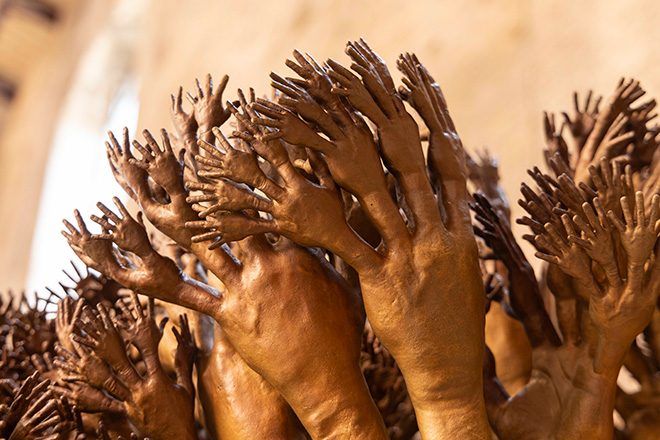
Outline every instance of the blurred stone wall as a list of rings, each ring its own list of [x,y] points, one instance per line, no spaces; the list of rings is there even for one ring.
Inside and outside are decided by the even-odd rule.
[[[181,85],[191,91],[194,79],[210,72],[218,79],[225,73],[231,77],[226,98],[234,99],[236,87],[255,87],[259,94],[269,93],[268,73],[272,70],[288,74],[284,61],[295,47],[308,52],[321,61],[329,57],[347,63],[343,50],[346,41],[363,36],[393,69],[397,55],[403,51],[415,51],[442,86],[461,137],[468,149],[487,146],[500,158],[502,180],[511,201],[515,206],[520,182],[526,179],[525,169],[540,161],[542,141],[541,120],[542,110],[557,111],[572,108],[572,90],[585,91],[589,88],[608,95],[621,75],[638,77],[651,96],[660,96],[658,52],[660,45],[660,3],[656,0],[614,1],[548,2],[521,0],[408,1],[302,0],[280,0],[276,2],[153,0],[142,25],[142,36],[134,41],[138,51],[137,75],[141,80],[139,127],[155,130],[161,127],[172,128],[169,115],[170,95]],[[35,188],[2,198],[1,234],[14,234],[12,240],[3,240],[0,285],[21,286],[35,210],[7,213],[15,203],[36,203],[38,192]],[[23,180],[38,179],[38,167],[28,167],[23,156],[14,154],[2,164],[14,170]],[[12,138],[11,146],[1,139],[3,150],[25,148],[21,142],[34,128],[34,114],[17,121],[20,135]],[[514,218],[521,212],[514,206]],[[7,256],[15,263],[8,267]],[[21,184],[16,178],[10,185]],[[48,131],[39,138],[48,138]]]

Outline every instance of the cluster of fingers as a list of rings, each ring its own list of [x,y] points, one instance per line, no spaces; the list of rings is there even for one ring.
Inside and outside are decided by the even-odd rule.
[[[348,42],[346,67],[332,58],[323,62],[296,50],[285,63],[296,77],[270,72],[271,97],[238,89],[235,100],[226,100],[227,75],[214,88],[212,76],[172,95],[170,111],[178,138],[163,129],[159,141],[146,129],[142,141],[110,133],[106,148],[112,173],[132,202],[99,203],[88,224],[76,209],[73,223],[65,219],[62,234],[88,271],[70,278],[77,286],[43,299],[47,306],[57,304],[51,339],[42,335],[43,356],[25,344],[16,349],[14,335],[41,334],[20,318],[3,340],[48,382],[22,375],[22,383],[5,381],[0,388],[16,402],[3,416],[0,437],[15,430],[29,438],[86,428],[76,412],[99,413],[101,423],[94,426],[100,439],[113,436],[112,420],[124,420],[137,431],[120,433],[158,438],[195,438],[195,426],[205,425],[204,438],[242,433],[267,438],[256,430],[285,426],[301,438],[418,438],[488,436],[492,430],[500,439],[536,438],[607,438],[612,436],[617,374],[624,364],[641,383],[645,398],[615,399],[626,420],[617,428],[632,436],[636,411],[647,411],[660,385],[650,366],[660,363],[660,316],[656,308],[660,291],[660,204],[659,129],[653,125],[655,100],[639,103],[645,92],[638,81],[621,79],[610,98],[574,94],[574,109],[559,116],[543,113],[545,168],[532,167],[518,203],[526,214],[515,221],[532,231],[519,237],[531,244],[541,265],[532,265],[511,226],[511,208],[500,184],[499,161],[485,149],[472,157],[463,147],[440,86],[414,53],[402,53],[395,62],[402,79],[398,87],[383,59],[363,39]],[[238,418],[220,422],[212,418],[225,409],[264,418],[242,427]],[[232,362],[211,361],[194,343],[210,338],[213,353],[225,353]],[[216,320],[211,333],[200,324],[205,314]],[[327,394],[339,403],[332,409],[318,394]],[[158,246],[164,233],[176,251]],[[163,312],[153,298],[175,305]],[[182,423],[166,419],[180,409]],[[204,382],[222,377],[223,388]],[[0,370],[14,364],[0,356]],[[164,316],[175,310],[188,310],[184,315]],[[193,256],[193,264],[184,264],[183,254]],[[164,410],[168,417],[147,417]],[[193,366],[200,381],[193,385]],[[483,313],[487,319],[484,347]]]

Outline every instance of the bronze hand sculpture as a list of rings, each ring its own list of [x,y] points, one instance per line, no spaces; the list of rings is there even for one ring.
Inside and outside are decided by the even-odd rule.
[[[238,89],[236,101],[226,100],[227,75],[214,87],[210,74],[187,95],[192,107],[185,111],[182,87],[172,97],[170,110],[178,138],[161,129],[159,142],[145,129],[143,141],[110,133],[106,147],[112,174],[133,202],[126,206],[115,197],[116,211],[100,203],[90,225],[75,210],[75,225],[66,221],[63,235],[87,268],[69,277],[75,286],[32,303],[24,293],[0,304],[0,439],[150,438],[155,439],[378,439],[491,438],[491,429],[499,439],[654,438],[660,426],[660,311],[660,244],[660,128],[653,123],[656,100],[639,101],[645,93],[637,80],[621,80],[610,99],[574,95],[574,111],[560,123],[551,112],[543,116],[546,168],[527,171],[537,188],[522,183],[520,205],[528,214],[517,221],[531,229],[528,239],[542,263],[538,280],[511,230],[509,204],[499,184],[498,162],[487,152],[473,159],[464,149],[441,88],[415,54],[401,54],[396,63],[404,84],[398,88],[385,62],[362,40],[347,43],[348,68],[331,58],[322,63],[296,50],[286,64],[297,76],[270,74],[273,90],[270,99]],[[616,381],[624,365],[639,387]],[[484,338],[484,311],[490,325]],[[614,427],[613,410],[621,416]]]

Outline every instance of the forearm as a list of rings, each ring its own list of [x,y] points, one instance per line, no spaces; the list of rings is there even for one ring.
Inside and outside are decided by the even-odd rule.
[[[624,341],[620,341],[615,338],[609,337],[605,335],[598,329],[596,329],[597,338],[595,355],[593,361],[593,370],[598,374],[610,374],[614,371],[618,372],[623,364],[626,355],[632,343],[632,340]]]
[[[521,264],[514,262],[508,262],[507,266],[509,270],[510,292],[510,300],[512,309],[520,319],[530,342],[532,347],[537,346],[545,341],[550,341],[553,345],[560,346],[560,341],[546,310],[539,290],[538,285],[531,268],[528,263]]]
[[[197,142],[198,140],[195,133],[186,133],[182,138],[184,148],[185,148],[186,152],[190,153],[193,157],[201,152]],[[213,144],[214,138],[208,142]]]
[[[207,285],[190,278],[183,273],[179,282],[168,287],[164,285],[159,288],[150,289],[150,296],[156,297],[161,292],[163,292],[161,299],[199,312],[217,319],[217,314],[222,297],[221,293]]]
[[[210,352],[201,354],[196,361],[197,371],[197,389],[199,400],[204,408],[205,425],[212,439],[234,440],[253,439],[274,440],[285,439],[298,440],[309,439],[291,408],[278,391],[260,375],[250,368],[232,346],[220,324],[214,323],[213,347]],[[215,281],[210,281],[215,286]]]
[[[608,439],[612,438],[613,428],[613,415],[616,393],[616,382],[618,375],[618,369],[604,374],[596,374],[589,369],[585,369],[583,376],[574,380],[579,381],[580,389],[571,394],[570,399],[562,409],[563,417],[559,432],[557,434],[557,438],[589,438]]]
[[[215,137],[212,131],[213,126],[209,126],[205,124],[199,127],[198,131],[199,135],[199,139],[203,141],[212,145],[213,145],[215,141]],[[195,141],[195,149],[198,150],[197,146]],[[190,150],[192,151],[190,152],[194,151],[196,150]]]
[[[177,379],[177,383],[185,389],[191,391],[194,397],[195,390],[192,377],[193,371],[193,363],[186,360],[176,358],[175,362],[175,366]]]
[[[150,255],[144,257],[143,261],[148,270],[133,271],[116,265],[107,265],[105,274],[124,286],[137,291],[151,297],[192,309],[211,316],[215,313],[220,296],[216,290],[185,275],[173,261],[153,251]]]
[[[115,377],[113,373],[111,373],[102,384],[91,384],[103,389],[109,393],[112,396],[118,399],[118,400],[125,401],[130,398],[130,391],[127,386]]]
[[[303,425],[313,439],[388,439],[385,426],[378,410],[370,395],[362,374],[357,366],[354,370],[349,372],[343,371],[341,387],[334,384],[324,384],[316,383],[314,387],[298,384],[295,390],[288,390],[287,399]]]
[[[456,392],[446,393],[444,397],[438,400],[412,400],[418,424],[422,438],[435,439],[483,439],[490,438],[490,429],[484,399],[484,389],[471,389],[460,393]],[[496,392],[498,398],[503,398],[502,390],[490,389]],[[481,386],[480,379],[477,386]]]
[[[445,314],[441,324],[432,316],[417,320],[417,330],[406,328],[410,341],[425,341],[390,348],[404,377],[423,438],[488,438],[489,430],[484,401],[483,377],[484,353],[484,324],[485,296],[480,276],[473,276],[458,275],[443,286],[442,292],[435,288],[435,294],[451,300],[427,306],[428,311],[439,306],[456,312],[449,315]]]

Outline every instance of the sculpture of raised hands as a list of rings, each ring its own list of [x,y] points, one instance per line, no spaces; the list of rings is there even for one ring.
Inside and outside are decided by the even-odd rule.
[[[466,175],[463,150],[446,111],[446,103],[437,85],[420,65],[414,66],[414,89],[409,94],[431,128],[430,166],[433,171],[431,176],[427,175],[420,144],[405,145],[416,155],[411,157],[396,150],[396,144],[391,144],[385,162],[395,175],[401,175],[400,187],[401,203],[407,222],[399,213],[399,207],[390,196],[372,136],[362,120],[353,116],[339,97],[346,92],[334,91],[327,72],[310,57],[294,52],[297,62],[287,62],[303,78],[293,81],[274,76],[274,86],[288,96],[279,103],[287,108],[283,110],[273,105],[251,106],[255,112],[263,111],[274,123],[257,116],[248,122],[279,129],[283,140],[292,143],[302,140],[285,136],[287,124],[299,124],[287,111],[296,112],[301,121],[312,120],[329,139],[320,138],[308,130],[307,140],[301,146],[321,152],[327,164],[328,174],[324,174],[323,162],[319,163],[319,185],[326,187],[334,182],[357,198],[382,238],[378,251],[367,245],[349,228],[340,223],[340,234],[326,234],[318,222],[327,220],[327,212],[333,205],[324,202],[322,211],[306,208],[302,213],[291,211],[293,207],[319,206],[315,192],[294,190],[296,203],[269,219],[246,219],[261,226],[256,232],[266,232],[268,227],[304,245],[312,244],[324,247],[341,258],[358,271],[366,311],[375,332],[397,360],[405,377],[423,435],[438,435],[442,432],[486,432],[479,386],[482,350],[456,352],[435,339],[447,334],[466,340],[462,347],[482,345],[483,286],[480,281],[477,253],[467,207]],[[449,357],[475,375],[469,380],[464,376],[459,386],[454,378],[451,394],[471,402],[475,417],[469,426],[446,426],[439,422],[441,412],[449,419],[455,405],[440,397],[446,389],[451,370],[445,370]],[[375,81],[367,89],[372,96],[383,91],[372,87],[383,87],[393,93],[381,64],[365,43],[349,44],[349,53],[363,63],[364,82]],[[284,179],[291,176],[308,185],[293,173],[294,169],[280,146],[263,142],[268,134],[260,136],[256,130],[246,136],[256,154],[273,164]],[[462,285],[461,294],[450,294],[451,286],[442,296],[441,307],[435,289],[440,280],[446,280],[450,270],[437,255],[456,257],[451,269],[465,271],[465,279],[475,281],[474,285]],[[422,363],[408,351],[408,338],[424,342],[428,355]],[[190,226],[208,226],[210,235],[199,238],[221,236],[223,231],[232,232],[229,222],[213,223],[209,221]],[[336,63],[330,63],[337,75],[345,76],[343,88],[355,86],[361,97],[367,99],[364,90],[358,90],[354,79]],[[448,376],[438,377],[430,388],[426,371],[443,370]],[[283,217],[297,220],[285,230],[279,220]],[[429,275],[421,286],[415,272]],[[334,201],[333,218],[339,218],[340,208]],[[401,305],[394,311],[382,305],[393,303]],[[412,314],[420,317],[414,321],[404,318]],[[387,98],[401,104],[394,95]],[[334,124],[343,124],[339,133]],[[228,218],[236,218],[233,211]]]
[[[314,438],[325,436],[329,432],[355,432],[355,424],[334,423],[349,411],[361,424],[360,429],[376,437],[385,435],[383,423],[370,397],[358,365],[360,336],[364,317],[357,292],[351,289],[317,251],[302,248],[283,238],[273,245],[264,237],[251,237],[239,243],[242,262],[232,270],[216,273],[227,288],[221,292],[187,277],[172,261],[157,254],[153,249],[144,255],[140,250],[141,265],[135,268],[123,267],[112,252],[98,251],[109,245],[106,237],[88,238],[84,234],[72,235],[72,243],[85,259],[93,255],[104,259],[93,264],[125,286],[149,295],[209,314],[221,324],[233,346],[253,369],[264,376],[285,398]],[[150,246],[145,232],[132,235],[137,238],[129,242],[122,241],[124,234],[118,234],[115,241],[114,232],[129,228],[143,228],[129,216],[118,217],[114,228],[109,230],[115,244],[124,250],[133,252]],[[336,365],[343,365],[344,375],[318,393],[319,405],[303,405],[309,398],[309,386],[303,378],[310,373],[309,381],[316,383],[318,377],[327,377],[326,368],[340,368]],[[324,410],[321,401],[326,401],[329,393],[337,394],[343,403],[330,410]],[[284,310],[298,318],[294,327],[282,314]],[[310,422],[322,416],[334,422],[318,424]],[[329,364],[324,361],[331,354],[335,361]],[[273,272],[273,267],[282,267],[282,272]],[[252,310],[264,311],[254,317]],[[288,346],[281,341],[296,341]],[[292,354],[303,352],[305,357]]]
[[[141,211],[135,216],[116,198],[116,210],[99,203],[100,213],[91,217],[101,230],[91,232],[76,210],[76,225],[65,221],[64,236],[84,264],[131,292],[127,300],[102,301],[93,307],[67,297],[61,299],[54,326],[24,304],[0,318],[0,371],[13,379],[1,383],[4,402],[14,397],[27,372],[37,370],[54,382],[49,390],[77,408],[37,420],[30,416],[32,425],[47,424],[42,433],[75,432],[75,410],[102,412],[105,425],[128,420],[151,438],[195,438],[194,413],[215,438],[409,438],[419,428],[414,438],[487,438],[491,427],[499,438],[608,438],[612,432],[612,411],[617,405],[629,431],[655,426],[649,409],[658,393],[649,350],[660,347],[658,229],[660,219],[658,128],[651,125],[656,101],[636,103],[645,94],[637,80],[621,80],[610,99],[574,96],[575,110],[560,124],[551,113],[544,116],[547,172],[535,167],[528,172],[539,188],[523,184],[521,206],[528,214],[518,222],[531,227],[530,240],[543,264],[539,281],[511,231],[508,202],[499,185],[496,161],[487,153],[475,161],[465,152],[440,87],[415,54],[405,53],[396,60],[404,85],[398,88],[384,60],[362,39],[347,43],[348,68],[332,59],[322,63],[296,50],[286,64],[298,77],[270,76],[274,92],[270,99],[239,90],[237,101],[226,101],[227,76],[214,91],[211,75],[189,95],[192,111],[183,110],[183,87],[172,99],[172,115],[179,140],[162,130],[158,141],[145,129],[144,141],[110,135],[107,155],[116,180]],[[527,369],[511,396],[497,376],[513,365],[497,346],[484,347],[484,310],[493,316],[491,302],[527,345]],[[640,381],[640,393],[617,392],[616,379],[622,364]],[[142,217],[175,242],[176,252],[161,249]],[[156,308],[172,320],[163,342],[164,323],[155,324]],[[175,412],[183,414],[176,426],[162,414]],[[359,354],[366,317],[366,352]],[[503,339],[513,343],[514,334],[502,326]],[[231,117],[235,132],[220,128]],[[62,344],[52,348],[55,333]],[[191,266],[178,257],[190,255]],[[193,411],[196,395],[202,405]]]
[[[588,165],[596,165],[601,158],[613,159],[624,151],[624,147],[634,138],[634,133],[625,129],[626,117],[624,113],[628,107],[645,94],[638,81],[632,79],[627,81],[623,77],[619,82],[613,95],[606,100],[604,105],[599,111],[594,127],[586,140],[575,165],[575,181],[589,183]]]
[[[574,106],[574,113],[572,119],[567,112],[562,112],[565,122],[568,127],[574,143],[574,149],[578,154],[583,149],[585,144],[595,125],[599,112],[599,107],[603,97],[599,95],[592,100],[593,95],[593,91],[589,90],[585,99],[583,108],[580,106],[578,93],[574,92],[573,96]]]
[[[61,366],[72,374],[66,379],[80,381],[69,385],[73,390],[60,389],[61,393],[84,406],[88,405],[88,410],[107,411],[125,415],[144,434],[154,439],[196,439],[193,410],[194,394],[191,375],[194,352],[190,332],[184,330],[177,337],[181,342],[181,352],[178,356],[177,382],[170,379],[163,369],[158,359],[158,344],[162,335],[151,314],[143,310],[134,292],[131,296],[130,306],[120,301],[120,306],[129,322],[129,326],[125,330],[143,358],[146,368],[144,376],[140,375],[128,357],[127,348],[105,307],[98,306],[98,317],[88,308],[84,309],[85,320],[75,321],[86,336],[73,335],[72,340],[79,344],[77,350],[81,358],[75,367],[71,365],[72,353],[62,352],[68,362]],[[175,413],[179,416],[174,419],[170,415]],[[99,364],[100,360],[108,365]]]

